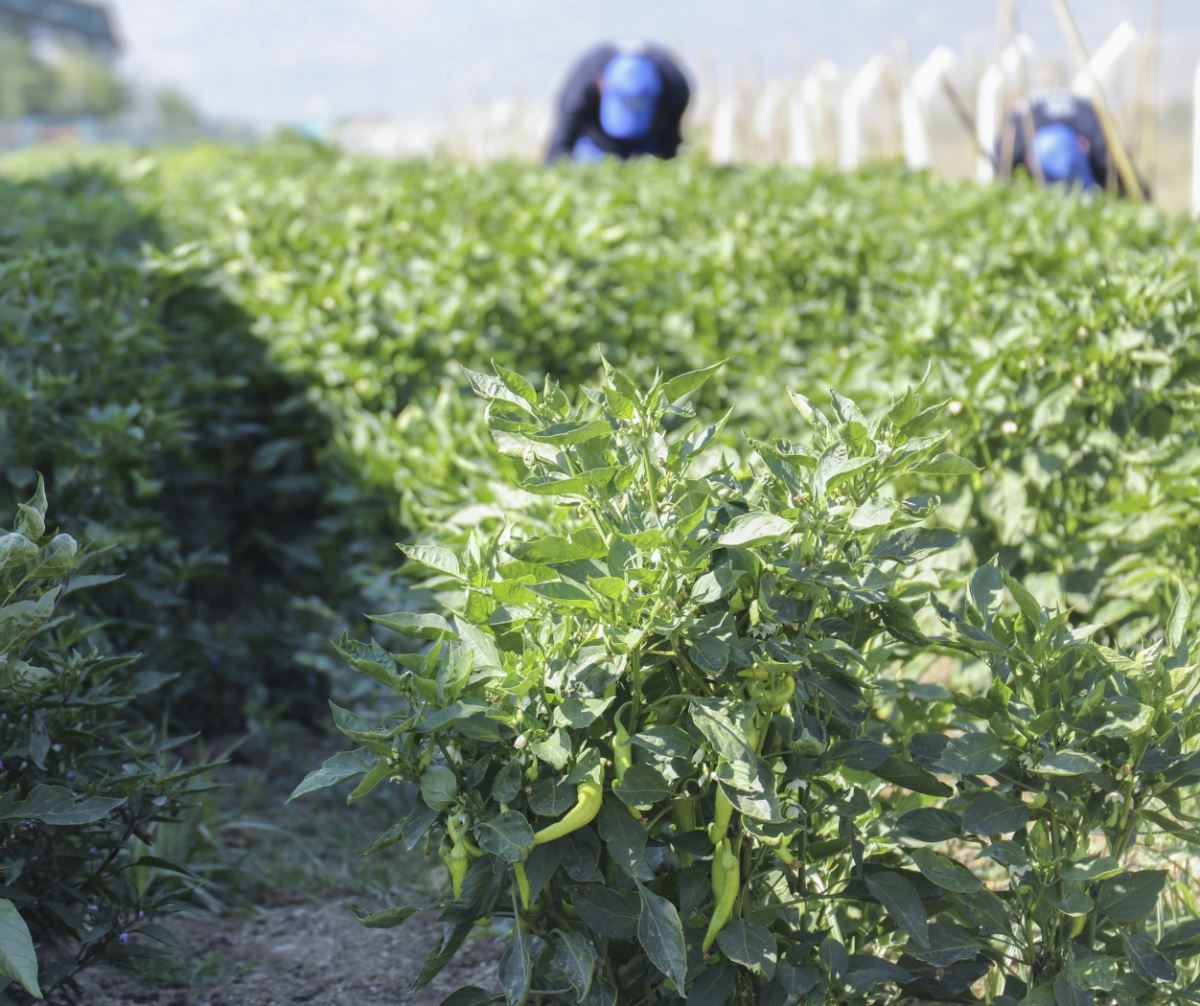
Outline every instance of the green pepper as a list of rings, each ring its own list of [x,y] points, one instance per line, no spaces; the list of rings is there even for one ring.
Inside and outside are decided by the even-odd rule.
[[[730,850],[726,841],[722,840],[715,849],[712,882],[715,904],[701,947],[703,953],[707,953],[720,931],[730,919],[734,905],[740,891],[740,871],[738,857]]]
[[[725,838],[732,815],[733,809],[732,805],[725,794],[723,789],[718,783],[714,803],[714,816],[708,830],[708,835],[713,845],[718,846]]]
[[[696,830],[696,801],[694,797],[680,797],[673,802],[672,809],[672,818],[679,834],[683,834]],[[686,867],[692,865],[693,855],[689,852],[680,853],[681,864]]]
[[[558,821],[538,831],[534,836],[534,844],[538,845],[548,843],[582,828],[591,822],[599,813],[603,799],[603,777],[597,782],[586,780],[577,786],[577,803]]]
[[[531,909],[531,894],[530,887],[523,862],[517,862],[514,866],[514,873],[516,879],[522,907],[527,911]]]

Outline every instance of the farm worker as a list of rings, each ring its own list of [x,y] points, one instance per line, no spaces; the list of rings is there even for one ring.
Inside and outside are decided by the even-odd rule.
[[[558,100],[558,119],[548,148],[547,163],[567,157],[577,162],[592,162],[610,155],[623,159],[645,155],[667,159],[674,158],[682,141],[680,125],[690,97],[688,80],[676,60],[663,48],[649,44],[623,45],[601,44],[584,55],[571,71]]]
[[[1034,94],[1020,104],[1009,118],[996,141],[994,158],[999,172],[1008,178],[1019,168],[1048,184],[1076,185],[1086,190],[1100,188],[1121,190],[1119,177],[1109,154],[1108,145],[1092,100],[1065,90],[1051,90]]]

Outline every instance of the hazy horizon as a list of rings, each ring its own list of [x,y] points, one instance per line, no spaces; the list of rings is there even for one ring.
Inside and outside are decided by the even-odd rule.
[[[829,17],[827,4],[794,0],[754,0],[738,5],[718,0],[574,0],[517,0],[450,3],[422,0],[191,0],[185,5],[167,0],[109,0],[125,50],[121,65],[134,77],[156,86],[176,85],[193,97],[208,116],[274,122],[376,115],[399,119],[436,117],[459,107],[494,98],[549,99],[571,61],[592,42],[608,38],[652,38],[671,46],[694,71],[725,77],[752,69],[771,77],[799,63],[827,57],[849,72],[875,53],[905,43],[916,60],[941,43],[966,56],[988,57],[996,50],[997,6],[986,0],[843,0],[838,18]],[[1163,54],[1159,88],[1170,98],[1188,94],[1192,71],[1200,57],[1200,4],[1190,0],[1162,0]],[[1124,19],[1144,33],[1149,20],[1149,0],[1079,0],[1073,5],[1089,46],[1097,45]],[[1047,0],[1017,0],[1018,17],[1040,53],[1067,53]]]

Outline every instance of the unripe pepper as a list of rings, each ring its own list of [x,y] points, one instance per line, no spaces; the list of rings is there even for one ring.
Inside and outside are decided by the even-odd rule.
[[[714,804],[714,818],[708,830],[708,835],[713,845],[718,846],[725,838],[732,815],[733,807],[718,783]]]
[[[514,872],[517,883],[519,893],[522,907],[527,911],[531,909],[531,891],[527,876],[523,862],[517,862],[514,866]]]
[[[534,845],[545,844],[585,827],[598,815],[603,799],[603,779],[601,775],[600,781],[585,780],[577,786],[577,803],[558,821],[534,833]]]
[[[730,850],[727,842],[723,839],[715,849],[712,883],[715,900],[715,906],[701,945],[702,952],[707,953],[721,930],[729,920],[740,889],[740,871],[738,857]]]
[[[461,843],[456,843],[448,849],[444,845],[440,851],[441,857],[447,868],[450,876],[453,894],[456,899],[461,897],[465,877],[469,869],[470,855]]]
[[[673,802],[672,809],[672,818],[679,833],[684,834],[696,829],[696,802],[694,797],[680,797]],[[693,859],[692,852],[683,852],[680,856],[681,864],[686,867],[692,865]]]

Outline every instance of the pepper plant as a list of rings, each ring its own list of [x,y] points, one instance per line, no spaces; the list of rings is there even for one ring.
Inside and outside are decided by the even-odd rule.
[[[940,411],[908,393],[873,421],[835,393],[830,417],[794,394],[803,440],[756,443],[746,457],[716,446],[724,420],[703,424],[685,402],[719,368],[713,367],[638,387],[612,367],[578,407],[549,379],[540,394],[523,377],[497,366],[495,376],[470,373],[496,441],[526,472],[520,486],[532,503],[554,503],[541,534],[473,536],[459,555],[438,545],[410,546],[408,557],[427,566],[447,605],[443,613],[399,612],[374,618],[393,633],[429,641],[421,653],[391,653],[377,642],[341,644],[354,667],[392,689],[394,707],[371,721],[335,707],[336,725],[358,745],[309,775],[293,795],[356,777],[352,803],[386,780],[416,783],[421,801],[372,847],[438,850],[449,869],[450,891],[440,902],[444,936],[414,980],[419,987],[436,975],[481,920],[504,924],[508,946],[498,976],[507,1003],[692,1004],[870,1001],[928,976],[890,963],[882,953],[901,942],[909,888],[902,875],[865,862],[860,818],[874,813],[866,785],[897,794],[951,795],[947,786],[902,753],[864,739],[876,677],[923,638],[917,624],[936,575],[922,560],[954,545],[954,535],[928,524],[937,500],[927,496],[892,498],[892,479],[969,474],[975,466],[941,449],[941,436],[927,433]],[[423,905],[358,914],[368,926],[398,925]],[[494,995],[467,988],[447,1002],[488,1003]]]
[[[101,651],[95,625],[77,618],[79,590],[101,588],[115,577],[78,571],[86,560],[72,535],[47,533],[47,498],[40,478],[35,494],[19,508],[11,531],[0,533],[0,1006],[28,1003],[33,998],[71,999],[79,971],[100,964],[129,968],[142,960],[179,951],[176,942],[156,918],[176,908],[198,883],[185,864],[146,851],[158,825],[176,819],[204,784],[197,778],[211,766],[182,764],[176,752],[183,740],[161,736],[135,709],[168,678],[136,663],[132,655]]]
[[[955,794],[938,807],[912,809],[894,824],[907,843],[925,901],[908,927],[914,956],[930,945],[941,947],[945,964],[981,954],[997,963],[987,1002],[1041,1006],[1069,1003],[1177,1003],[1198,1001],[1200,986],[1186,983],[1178,963],[1200,954],[1200,927],[1193,917],[1170,919],[1160,895],[1167,884],[1187,881],[1189,847],[1200,843],[1188,789],[1200,782],[1200,690],[1196,651],[1189,646],[1190,596],[1182,584],[1164,634],[1138,651],[1119,652],[1090,639],[1096,627],[1071,627],[1067,614],[1047,611],[1011,576],[991,562],[971,576],[961,614],[938,604],[946,629],[937,642],[970,655],[989,671],[983,691],[946,692],[939,703],[926,692],[907,746],[914,763],[953,782]]]

